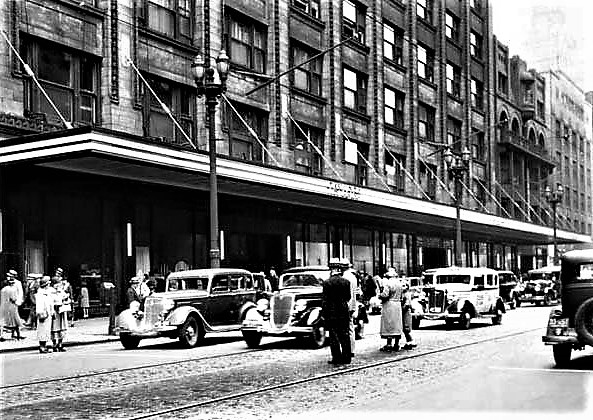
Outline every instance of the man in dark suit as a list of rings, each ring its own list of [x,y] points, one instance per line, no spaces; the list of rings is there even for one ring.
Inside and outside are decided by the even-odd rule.
[[[351,296],[350,287],[350,282],[343,278],[342,274],[348,267],[343,264],[336,258],[332,258],[329,265],[331,272],[331,276],[323,285],[323,296],[322,309],[326,328],[329,332],[330,348],[333,359],[328,362],[331,364],[349,364],[351,361],[351,349],[349,325],[350,323],[350,317],[348,304]]]

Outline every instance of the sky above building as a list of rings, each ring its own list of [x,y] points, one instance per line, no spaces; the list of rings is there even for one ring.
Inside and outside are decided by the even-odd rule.
[[[526,62],[528,67],[541,71],[551,68],[561,68],[584,92],[593,91],[593,0],[491,0],[493,15],[493,30],[499,41],[508,46],[510,55],[518,55]]]

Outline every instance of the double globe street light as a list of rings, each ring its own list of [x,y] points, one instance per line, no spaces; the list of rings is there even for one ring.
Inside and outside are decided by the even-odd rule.
[[[455,266],[462,267],[462,247],[461,224],[460,212],[462,197],[461,183],[466,172],[469,172],[470,156],[470,152],[466,145],[463,150],[460,156],[453,153],[449,147],[447,147],[444,153],[444,158],[449,176],[454,178],[455,182],[455,193],[456,215],[456,228],[455,251]]]
[[[220,251],[218,233],[218,195],[217,188],[216,147],[215,112],[216,106],[220,97],[226,90],[226,80],[228,76],[229,68],[229,58],[224,49],[219,53],[215,66],[209,56],[207,56],[205,62],[200,55],[196,56],[192,64],[192,70],[197,89],[197,93],[198,97],[205,96],[205,101],[207,112],[207,121],[209,125],[209,161],[210,165],[209,180],[210,216],[210,268],[220,268]]]
[[[551,191],[549,184],[545,188],[544,194],[547,202],[552,206],[553,216],[553,251],[554,253],[553,264],[556,264],[558,260],[557,241],[557,205],[562,202],[563,196],[563,187],[559,182],[557,185],[556,191]]]

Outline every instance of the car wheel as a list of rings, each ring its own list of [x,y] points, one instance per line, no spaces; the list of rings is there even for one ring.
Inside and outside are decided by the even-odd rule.
[[[262,337],[262,334],[257,332],[249,331],[243,331],[242,334],[244,339],[246,343],[249,348],[259,348]]]
[[[557,368],[563,368],[567,367],[569,363],[571,358],[572,346],[564,344],[553,345],[553,354],[555,363]]]
[[[313,331],[310,337],[310,341],[313,348],[317,348],[315,349],[321,348],[325,345],[326,339],[326,331],[324,327],[320,325],[313,327]]]
[[[421,322],[421,318],[413,318],[412,321],[412,329],[414,330],[418,330],[420,328]]]
[[[179,339],[182,345],[187,348],[191,348],[195,347],[198,343],[200,334],[200,326],[198,322],[195,317],[189,316],[181,327],[179,331]]]
[[[453,329],[455,325],[455,321],[452,319],[445,319],[445,325],[447,329]]]
[[[120,341],[125,349],[128,350],[136,349],[138,347],[140,340],[140,338],[131,336],[132,335],[126,334],[120,334]]]
[[[593,298],[589,298],[582,303],[577,310],[575,316],[575,328],[578,335],[583,341],[588,344],[593,346]]]
[[[471,320],[471,315],[467,312],[463,311],[465,312],[462,312],[460,317],[459,324],[462,329],[466,330],[470,328]]]

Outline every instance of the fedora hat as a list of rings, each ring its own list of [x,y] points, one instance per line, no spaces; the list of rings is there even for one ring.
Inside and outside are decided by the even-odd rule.
[[[16,278],[18,275],[18,273],[13,269],[12,269],[10,270],[6,273],[7,278],[8,277],[12,277]]]
[[[398,277],[398,275],[394,268],[392,267],[390,267],[385,274],[385,277],[389,277],[387,278],[394,277]]]
[[[49,284],[50,280],[50,277],[48,276],[43,276],[40,280],[39,285],[41,288],[45,287]]]
[[[55,274],[61,276],[63,273],[63,269],[60,267],[58,267],[55,272]]]

